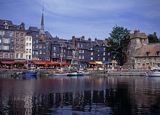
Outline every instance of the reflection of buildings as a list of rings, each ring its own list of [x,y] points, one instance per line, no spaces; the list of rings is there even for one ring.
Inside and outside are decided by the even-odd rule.
[[[29,115],[30,114],[41,114],[58,112],[69,111],[98,112],[104,111],[104,113],[110,111],[110,113],[123,112],[125,109],[125,112],[131,112],[135,115],[137,111],[142,114],[145,111],[151,111],[149,110],[153,105],[157,106],[160,102],[159,101],[159,90],[160,88],[159,81],[150,80],[141,78],[111,77],[106,78],[96,78],[74,79],[56,78],[52,80],[50,78],[48,81],[44,80],[40,81],[27,81],[21,84],[21,88],[20,85],[10,84],[10,86],[6,87],[6,83],[1,82],[0,87],[0,107],[7,109],[8,113],[17,114]],[[66,114],[61,114],[64,115]]]

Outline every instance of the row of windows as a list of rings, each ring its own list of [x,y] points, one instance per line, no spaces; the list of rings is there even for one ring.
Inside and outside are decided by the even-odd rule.
[[[33,51],[34,56],[35,55],[42,54],[46,54],[46,52],[42,52],[42,50],[38,51]]]
[[[26,49],[26,53],[32,53],[32,49]]]
[[[9,50],[9,45],[0,45],[0,50]]]
[[[103,56],[107,55],[105,54],[107,53],[103,52]],[[91,52],[91,56],[93,56],[93,52]],[[98,55],[99,55],[99,54],[98,53]]]
[[[26,39],[26,41],[32,41],[32,37],[27,36]]]
[[[38,45],[34,46],[33,47],[33,48],[37,48],[42,49],[43,48],[44,49],[48,48],[46,46]]]
[[[2,43],[9,44],[11,40],[9,39],[11,38],[2,38],[1,40],[0,38],[0,43]]]
[[[23,59],[23,53],[16,53],[16,58],[19,59],[17,58]]]
[[[24,33],[23,32],[19,33],[21,32],[17,32],[16,35],[16,37],[20,37],[18,36],[23,37],[24,35]]]
[[[13,59],[14,57],[14,55],[9,53],[4,53],[0,55],[0,58],[6,58]]]
[[[14,36],[14,32],[12,31],[0,31],[0,35],[2,36],[13,37]]]
[[[31,48],[32,44],[30,43],[26,43],[26,46],[30,46]]]
[[[103,57],[103,61],[107,60],[105,59],[107,58]],[[93,57],[91,57],[90,60],[93,60]]]
[[[26,59],[27,59],[31,60],[32,58],[32,56],[30,55],[26,55]]]

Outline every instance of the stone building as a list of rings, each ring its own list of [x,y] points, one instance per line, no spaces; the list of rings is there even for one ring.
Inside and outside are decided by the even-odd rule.
[[[160,53],[159,55],[160,49],[160,44],[156,43],[158,44],[149,44],[148,42],[148,38],[146,34],[142,32],[138,31],[134,31],[134,32],[130,34],[130,43],[128,49],[128,53],[127,51],[128,55],[127,63],[126,65],[130,66],[127,68],[142,69],[148,69],[152,67],[158,65],[156,64],[160,64],[159,59],[160,61]]]
[[[160,65],[160,43],[154,43],[156,44],[152,44],[144,45],[140,48],[136,50],[135,57],[135,68],[138,69],[149,69],[158,65]]]

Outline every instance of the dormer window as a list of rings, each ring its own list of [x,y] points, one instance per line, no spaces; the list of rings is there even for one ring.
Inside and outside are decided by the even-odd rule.
[[[146,55],[149,56],[150,52],[146,52]]]
[[[5,29],[8,29],[8,24],[5,20],[4,25]]]

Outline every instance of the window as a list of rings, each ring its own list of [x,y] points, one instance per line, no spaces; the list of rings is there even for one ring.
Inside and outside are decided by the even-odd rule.
[[[18,52],[17,54],[16,52],[16,58],[20,57],[19,56]]]
[[[106,48],[103,48],[104,52]]]
[[[39,54],[42,54],[42,50],[41,51],[40,49]]]
[[[26,59],[28,59],[28,55],[26,55]]]
[[[9,44],[10,43],[10,39],[8,38],[3,38],[3,43]]]
[[[42,47],[41,43],[39,46],[40,50]]]
[[[93,57],[91,57],[91,60],[93,60]]]
[[[29,49],[29,53],[31,53],[31,49]]]
[[[20,33],[21,38],[23,35],[23,33]]]
[[[160,51],[157,51],[156,53],[158,57],[160,53]]]
[[[3,36],[4,35],[4,31],[0,31],[0,35]]]
[[[3,44],[2,49],[5,50],[9,50],[9,46],[4,46]]]
[[[150,52],[146,52],[146,55],[149,56]]]
[[[29,59],[31,59],[31,55],[29,55]]]
[[[103,52],[104,57],[105,56],[105,52]]]
[[[103,61],[105,61],[105,57],[103,57]]]
[[[38,55],[38,51],[35,51],[35,54]]]
[[[20,56],[20,58],[23,58],[23,53],[21,53]]]
[[[83,44],[80,44],[80,47],[83,48]]]
[[[92,57],[93,56],[93,52],[91,52]]]
[[[28,53],[28,49],[26,49],[26,53]]]
[[[54,58],[56,55],[56,53],[53,53]]]
[[[0,43],[2,43],[2,39],[0,39]]]
[[[54,52],[56,49],[56,47],[53,47]]]

